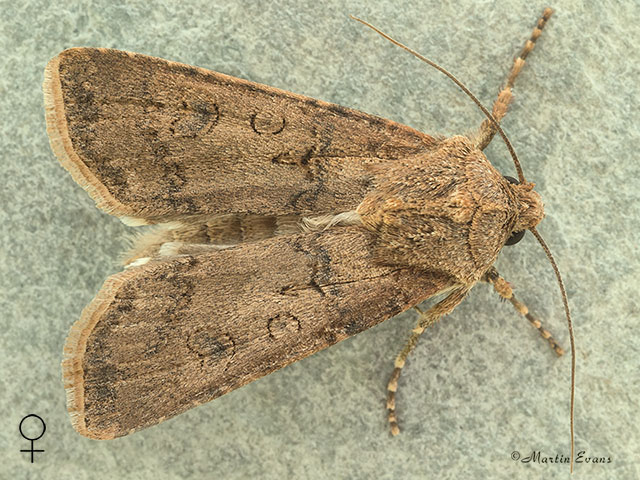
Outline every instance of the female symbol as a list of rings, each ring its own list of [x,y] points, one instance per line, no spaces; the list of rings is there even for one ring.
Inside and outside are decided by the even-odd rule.
[[[30,414],[24,417],[23,417],[19,425],[19,429],[21,436],[31,442],[31,447],[28,451],[26,448],[25,450],[19,450],[22,452],[31,452],[31,463],[34,463],[34,459],[33,452],[44,452],[44,450],[34,449],[33,442],[41,438],[44,434],[46,430],[46,426],[44,420],[36,414]],[[34,438],[31,438],[24,434],[22,430],[22,426],[24,421],[30,417],[34,417],[38,419],[42,424],[42,431],[40,435]]]

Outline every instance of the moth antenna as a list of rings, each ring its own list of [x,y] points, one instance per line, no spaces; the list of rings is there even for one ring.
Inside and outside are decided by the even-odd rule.
[[[440,71],[455,83],[462,91],[468,95],[484,114],[494,125],[505,143],[513,160],[519,179],[522,184],[525,180],[519,160],[511,143],[499,124],[493,116],[467,87],[452,74],[439,65],[410,48],[389,36],[369,23],[350,14],[350,18],[359,22],[368,27],[395,45],[403,49],[434,68]],[[533,226],[530,230],[541,245],[553,268],[560,288],[569,330],[571,350],[571,385],[570,418],[571,454],[570,465],[571,472],[573,472],[574,440],[574,416],[575,394],[575,373],[576,361],[575,344],[572,324],[566,291],[557,265],[548,247],[541,236]]]
[[[350,14],[350,18],[359,22],[368,27],[392,43],[405,50],[424,62],[441,72],[454,82],[465,93],[472,99],[484,114],[494,125],[505,143],[514,162],[520,183],[526,182],[520,163],[513,147],[500,125],[493,116],[471,92],[467,87],[452,74],[439,65],[423,56],[417,52],[392,38],[380,30],[369,23]]]
[[[570,339],[571,351],[571,390],[570,413],[571,456],[570,463],[571,474],[573,471],[574,447],[574,414],[575,392],[575,381],[576,359],[575,347],[573,330],[567,296],[559,270],[551,253],[544,240],[534,227],[529,229],[541,245],[553,268],[560,288],[567,321]]]

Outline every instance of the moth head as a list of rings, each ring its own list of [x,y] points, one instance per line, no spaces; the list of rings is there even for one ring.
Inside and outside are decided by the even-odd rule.
[[[525,231],[535,227],[544,218],[544,210],[542,200],[539,194],[533,190],[535,184],[526,181],[521,183],[512,177],[505,176],[505,179],[509,182],[511,190],[515,195],[518,203],[518,215],[510,236],[504,245],[513,245],[519,242],[524,235]]]

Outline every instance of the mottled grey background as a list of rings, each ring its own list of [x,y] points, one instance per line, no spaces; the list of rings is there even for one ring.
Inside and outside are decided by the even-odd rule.
[[[380,115],[431,133],[454,134],[472,131],[484,118],[471,102],[441,75],[347,18],[348,13],[362,16],[455,72],[488,106],[545,4],[526,1],[291,1],[128,1],[1,1],[0,134],[2,173],[0,193],[0,315],[2,372],[0,376],[0,477],[17,479],[336,478],[443,478],[568,478],[567,464],[524,464],[511,460],[512,452],[568,455],[569,357],[557,359],[529,325],[484,285],[478,286],[460,308],[428,332],[404,372],[398,405],[404,433],[396,439],[388,435],[384,409],[385,385],[395,357],[416,317],[410,312],[197,409],[133,436],[106,442],[87,440],[74,432],[67,417],[60,368],[63,343],[69,329],[116,265],[128,228],[95,208],[94,203],[58,164],[49,147],[44,122],[41,85],[45,63],[64,48],[75,46],[115,47],[197,65]],[[545,200],[547,216],[540,227],[563,271],[574,317],[577,346],[576,447],[591,456],[612,458],[609,464],[578,464],[574,478],[638,479],[639,440],[638,241],[639,216],[639,58],[638,3],[562,1],[551,5],[557,9],[517,84],[516,101],[504,124],[528,176]],[[539,246],[531,238],[502,253],[497,266],[566,347],[569,339],[554,275]],[[21,417],[35,412],[47,421],[47,433],[35,445],[46,450],[31,465],[19,450],[29,445],[17,432]],[[485,153],[503,173],[513,175],[513,167],[499,139]]]

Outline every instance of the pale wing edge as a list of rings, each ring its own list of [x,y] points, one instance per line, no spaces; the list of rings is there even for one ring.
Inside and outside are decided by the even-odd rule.
[[[49,61],[45,69],[43,87],[45,111],[46,128],[49,138],[51,148],[61,164],[70,174],[76,183],[82,187],[96,203],[98,207],[106,212],[117,216],[125,223],[133,226],[147,224],[144,220],[132,216],[132,209],[118,201],[87,167],[74,150],[69,133],[66,119],[64,102],[59,74],[60,54]]]

